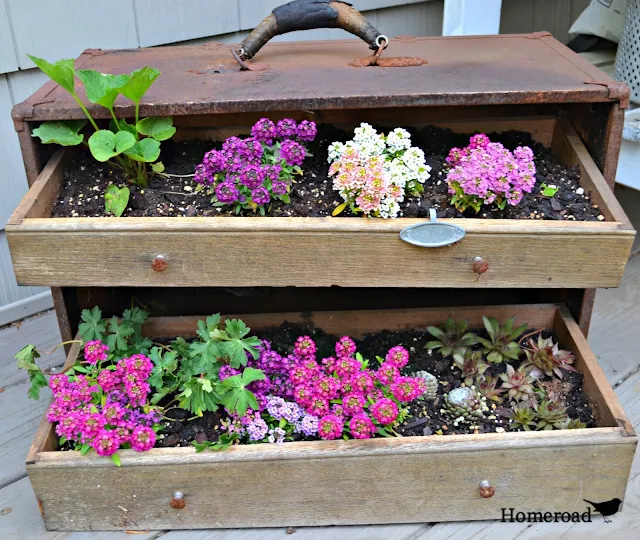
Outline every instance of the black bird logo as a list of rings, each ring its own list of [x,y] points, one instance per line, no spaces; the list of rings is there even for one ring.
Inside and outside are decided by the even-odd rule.
[[[596,511],[600,513],[603,517],[606,522],[612,522],[607,517],[615,514],[619,511],[622,501],[618,498],[611,499],[613,500],[598,503],[594,502],[584,499],[583,500],[594,507]]]

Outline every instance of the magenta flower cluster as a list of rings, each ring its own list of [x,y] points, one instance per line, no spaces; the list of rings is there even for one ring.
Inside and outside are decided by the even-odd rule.
[[[463,149],[452,148],[446,160],[450,168],[446,178],[449,188],[449,193],[453,195],[452,202],[458,210],[463,211],[470,207],[479,212],[483,204],[488,205],[494,203],[502,210],[509,204],[514,206],[520,203],[525,192],[529,193],[534,189],[536,172],[531,147],[518,147],[512,153],[501,144],[491,142],[486,134],[478,134],[471,137],[469,146]]]
[[[379,429],[401,420],[403,405],[417,399],[425,392],[423,379],[401,376],[401,369],[408,364],[409,352],[402,345],[391,348],[377,370],[368,369],[358,357],[355,342],[346,335],[335,344],[335,356],[317,359],[317,344],[308,336],[301,336],[294,344],[291,354],[283,355],[272,349],[269,341],[263,341],[259,349],[260,355],[257,360],[249,359],[248,365],[261,370],[267,375],[267,380],[254,383],[249,387],[256,395],[259,411],[250,411],[243,417],[235,420],[227,429],[253,441],[282,442],[287,436],[297,433],[329,440],[347,436],[360,439],[372,438]]]
[[[56,434],[77,445],[91,445],[100,456],[111,456],[120,448],[131,448],[139,452],[147,451],[155,446],[156,434],[153,428],[160,420],[159,412],[147,406],[147,400],[150,388],[147,382],[153,367],[151,360],[144,355],[138,354],[117,362],[113,369],[102,369],[96,376],[79,374],[70,376],[63,374],[51,376],[49,383],[54,399],[47,412],[47,421],[56,422]],[[85,345],[85,358],[90,365],[106,359],[108,347],[97,340]]]
[[[101,342],[102,341],[94,340],[86,343],[84,347],[84,356],[87,362],[91,364],[97,364],[95,363],[106,361],[108,357],[108,346]]]
[[[272,199],[289,202],[289,195],[294,174],[300,173],[300,167],[307,155],[306,149],[302,143],[314,141],[317,133],[316,123],[304,120],[299,123],[292,119],[282,119],[277,124],[266,118],[262,118],[252,128],[250,138],[242,139],[232,136],[224,142],[221,150],[212,150],[206,153],[202,163],[198,165],[195,171],[194,181],[209,190],[212,195],[212,201],[221,205],[235,205],[237,213],[244,208],[255,210],[269,204]]]

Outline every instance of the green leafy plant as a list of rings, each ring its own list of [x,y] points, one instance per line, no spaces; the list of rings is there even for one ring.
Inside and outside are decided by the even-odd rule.
[[[254,394],[246,389],[247,385],[256,380],[264,380],[264,372],[246,367],[242,375],[232,376],[221,382],[219,376],[220,369],[224,366],[237,369],[247,365],[247,354],[258,359],[260,341],[256,336],[249,336],[250,330],[242,320],[225,320],[223,326],[220,314],[216,314],[198,322],[197,340],[189,344],[182,338],[175,339],[167,350],[157,347],[152,348],[149,356],[155,365],[149,381],[155,392],[150,402],[157,404],[167,396],[175,394],[179,406],[197,416],[202,416],[204,412],[217,410],[222,404],[230,411],[243,415],[248,405],[256,404]]]
[[[254,410],[258,410],[258,405],[256,397],[252,392],[247,389],[248,385],[255,381],[266,379],[264,372],[253,368],[246,367],[241,375],[236,375],[228,378],[222,381],[222,386],[228,390],[223,398],[223,402],[226,408],[231,411],[235,411],[242,417],[250,407]]]
[[[137,307],[125,310],[121,318],[113,317],[106,319],[102,317],[102,312],[96,305],[92,310],[84,309],[81,314],[82,322],[79,326],[80,337],[86,342],[94,340],[103,341],[109,348],[112,355],[119,358],[129,355],[138,354],[147,354],[152,345],[152,341],[142,335],[142,327],[148,316],[147,312]]]
[[[122,170],[129,181],[142,187],[148,186],[149,171],[147,165],[151,163],[151,171],[156,172],[164,170],[157,161],[160,155],[160,143],[171,138],[176,133],[171,117],[152,117],[140,119],[139,111],[141,100],[160,74],[158,70],[147,66],[128,74],[117,75],[105,74],[92,70],[75,70],[73,59],[63,59],[52,64],[43,59],[29,55],[30,59],[50,78],[71,94],[88,119],[95,132],[88,138],[88,146],[94,158],[100,162],[110,162],[113,166]],[[33,136],[40,138],[43,144],[59,144],[63,146],[75,146],[84,142],[84,136],[81,131],[86,121],[66,121],[45,122],[33,131]],[[81,80],[88,102],[107,108],[112,119],[108,129],[101,129],[78,95],[75,83],[76,76]],[[121,94],[135,104],[135,124],[130,124],[116,116],[114,106],[116,99]],[[117,199],[118,203],[111,212],[115,214],[128,199],[122,192]],[[106,203],[113,206],[113,197]]]
[[[547,185],[546,183],[542,183],[540,187],[541,187],[541,192],[543,196],[551,198],[555,196],[559,189],[557,186],[553,185]]]
[[[236,433],[231,434],[222,434],[218,440],[214,442],[206,441],[199,443],[196,440],[192,443],[197,453],[203,452],[204,450],[209,449],[215,451],[222,451],[227,449],[233,445],[235,441],[237,441],[239,437]]]
[[[46,387],[48,383],[46,378],[40,367],[36,365],[35,360],[40,357],[40,353],[36,349],[34,345],[27,345],[14,356],[18,361],[17,368],[26,370],[28,374],[30,382],[30,387],[28,391],[28,397],[32,399],[38,400],[40,396],[40,392],[41,388]]]
[[[427,330],[436,340],[429,341],[425,346],[426,349],[433,350],[438,350],[441,355],[445,358],[452,355],[464,356],[466,352],[473,345],[477,343],[477,336],[473,333],[467,332],[468,324],[467,320],[456,323],[452,317],[449,316],[443,327],[428,326]]]
[[[483,316],[483,323],[490,339],[477,337],[478,342],[483,345],[487,360],[491,363],[501,363],[502,361],[517,360],[521,351],[521,347],[515,340],[519,338],[527,328],[527,323],[514,329],[515,316],[508,319],[502,327],[495,318],[490,318]]]

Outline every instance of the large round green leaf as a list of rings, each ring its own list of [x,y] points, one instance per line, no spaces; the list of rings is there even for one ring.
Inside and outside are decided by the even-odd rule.
[[[120,131],[116,134],[108,130],[98,130],[89,138],[89,146],[92,154],[97,161],[104,162],[134,147],[136,143],[135,137],[130,132]]]
[[[83,119],[76,121],[44,122],[37,128],[32,131],[32,136],[40,138],[42,144],[58,144],[62,146],[75,146],[81,144],[85,137],[79,133],[86,123]]]
[[[156,162],[160,155],[160,142],[151,138],[145,138],[135,144],[132,148],[128,149],[125,153],[126,156],[136,161],[150,163]]]
[[[171,138],[175,134],[176,129],[173,125],[172,117],[149,117],[139,121],[136,126],[138,132],[143,135],[150,137],[159,141],[163,141]]]

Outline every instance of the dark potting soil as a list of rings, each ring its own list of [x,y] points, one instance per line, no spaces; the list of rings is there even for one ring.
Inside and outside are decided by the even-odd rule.
[[[384,331],[369,335],[360,340],[356,340],[357,349],[365,358],[370,360],[374,369],[376,364],[375,355],[384,356],[389,349],[400,344],[410,351],[410,362],[402,371],[407,375],[419,370],[425,370],[437,377],[440,385],[436,402],[416,401],[409,405],[410,415],[396,431],[403,436],[425,436],[435,434],[467,434],[473,431],[466,425],[455,426],[440,413],[444,394],[461,385],[462,381],[460,371],[451,367],[453,363],[451,358],[444,358],[436,351],[424,350],[424,345],[433,339],[425,330],[408,330],[404,331]],[[201,419],[189,420],[189,412],[179,409],[171,409],[167,414],[173,421],[166,421],[156,446],[162,447],[191,445],[192,441],[216,441],[223,432],[220,426],[221,417],[219,413],[205,413]],[[547,390],[548,395],[566,405],[569,418],[581,420],[589,427],[596,427],[596,422],[583,389],[583,376],[579,373],[565,371],[562,379],[546,377],[541,383]],[[317,358],[324,358],[335,354],[335,344],[340,336],[332,336],[309,325],[285,323],[279,326],[265,329],[260,332],[260,337],[271,342],[272,348],[282,354],[291,353],[296,339],[303,335],[310,335],[317,344]],[[508,399],[502,404],[497,404],[494,408],[488,400],[490,410],[478,424],[477,433],[495,433],[497,427],[509,432],[509,421],[503,416],[508,406]],[[506,363],[501,363],[490,367],[487,373],[496,376],[506,370]],[[486,337],[485,330],[475,330],[478,335]]]
[[[401,205],[403,217],[428,217],[430,207],[436,208],[439,217],[471,217],[505,219],[539,219],[584,221],[605,220],[597,206],[592,203],[589,194],[580,189],[578,167],[570,168],[560,164],[553,158],[551,151],[533,140],[528,133],[514,131],[489,135],[492,141],[501,142],[511,150],[520,145],[530,146],[534,152],[536,169],[536,186],[531,194],[526,194],[518,207],[509,206],[503,211],[486,207],[478,214],[470,210],[462,214],[451,205],[446,183],[446,157],[451,147],[463,147],[468,145],[470,135],[457,134],[447,129],[428,126],[420,130],[410,129],[413,144],[424,150],[427,162],[432,167],[431,178],[424,184],[425,190],[421,197],[407,197]],[[130,203],[123,217],[194,216],[234,216],[234,211],[214,206],[205,192],[195,193],[196,184],[189,178],[176,178],[152,177],[148,188],[143,189],[127,183],[121,173],[108,165],[96,162],[87,152],[79,154],[66,168],[63,185],[52,217],[105,217],[103,194],[109,184],[128,185],[131,191]],[[333,141],[348,141],[352,134],[324,124],[318,126],[318,137],[307,146],[312,155],[303,164],[304,175],[297,178],[292,190],[290,204],[275,202],[269,206],[267,215],[277,217],[322,217],[331,216],[333,209],[343,202],[338,193],[332,189],[332,179],[328,177],[327,148]],[[178,175],[191,175],[207,151],[220,147],[220,143],[197,140],[163,143],[161,159],[168,173]],[[559,189],[553,198],[542,196],[540,185],[556,185]],[[347,208],[340,216],[345,217],[354,216]],[[250,216],[258,215],[248,211],[241,214]]]

